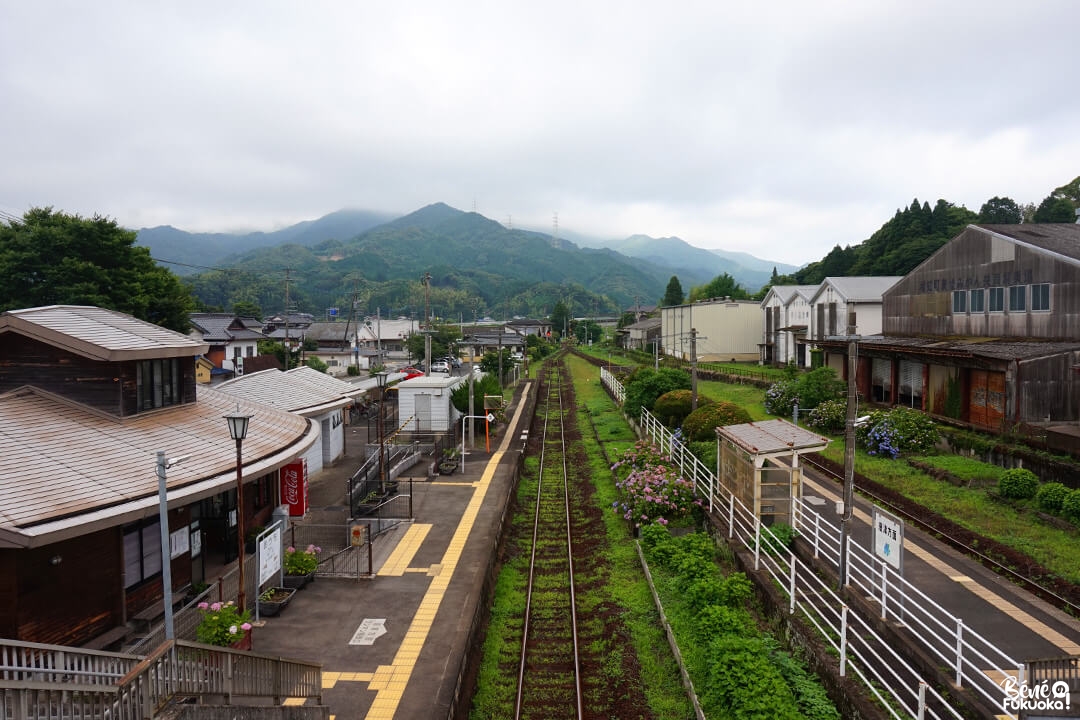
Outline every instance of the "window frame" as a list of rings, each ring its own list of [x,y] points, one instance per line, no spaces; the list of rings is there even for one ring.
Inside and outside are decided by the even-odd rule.
[[[967,314],[967,292],[963,290],[954,290],[952,293],[952,314],[957,315]]]
[[[1030,308],[1032,312],[1049,312],[1051,309],[1051,294],[1050,283],[1038,283],[1030,285]],[[1037,297],[1037,291],[1039,296],[1045,294],[1045,298],[1041,297]],[[1037,303],[1037,299],[1041,301]]]
[[[162,574],[162,555],[159,518],[127,526],[123,530],[122,546],[125,590],[149,581]],[[129,570],[137,566],[137,577],[131,578]],[[129,557],[130,550],[137,550],[136,557]],[[129,551],[129,543],[134,540],[133,546]],[[131,562],[137,559],[137,563]]]
[[[1004,313],[1005,301],[1004,287],[999,286],[989,288],[988,297],[988,312],[993,313]]]
[[[1027,312],[1027,285],[1014,285],[1009,287],[1008,300],[1008,311],[1011,313],[1023,313]]]
[[[972,314],[981,314],[986,311],[985,292],[984,288],[977,288],[970,291],[971,294],[969,300],[969,312]],[[976,302],[976,297],[979,300]]]

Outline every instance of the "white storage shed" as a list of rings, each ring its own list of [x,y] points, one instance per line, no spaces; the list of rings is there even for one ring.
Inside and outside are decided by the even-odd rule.
[[[458,386],[467,381],[467,377],[440,376],[436,375],[418,377],[401,382],[397,386],[401,430],[415,432],[445,432],[452,428],[461,415],[452,405],[451,395]]]

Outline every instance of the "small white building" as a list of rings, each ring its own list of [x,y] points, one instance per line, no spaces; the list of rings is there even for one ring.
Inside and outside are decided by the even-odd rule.
[[[451,395],[458,386],[467,381],[467,377],[423,376],[401,382],[396,386],[398,395],[398,410],[401,430],[412,432],[445,432],[452,429],[462,415],[452,406]]]
[[[305,454],[309,475],[313,475],[340,458],[345,453],[345,411],[353,401],[348,392],[362,393],[363,389],[327,376],[312,380],[311,373],[322,374],[309,368],[298,368],[288,372],[273,369],[242,376],[216,386],[220,391],[248,401],[257,401],[308,419],[320,428],[320,439]],[[345,388],[340,389],[326,387],[327,381],[338,383]]]
[[[819,285],[776,285],[770,289],[760,304],[764,318],[764,333],[761,348],[761,362],[768,365],[785,365],[793,361],[798,367],[807,367],[809,363],[804,340],[810,324],[810,299],[818,289]]]
[[[811,325],[810,340],[824,340],[831,336],[847,335],[848,311],[854,313],[855,334],[862,336],[875,335],[882,333],[882,306],[884,293],[901,280],[903,276],[856,276],[852,277],[826,277],[810,299],[810,317]]]

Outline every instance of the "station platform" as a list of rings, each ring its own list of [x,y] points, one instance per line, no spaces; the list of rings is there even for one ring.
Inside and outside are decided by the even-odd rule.
[[[323,704],[331,708],[331,718],[381,720],[449,717],[463,685],[467,657],[474,644],[476,622],[494,570],[496,545],[517,478],[526,430],[531,418],[533,381],[522,382],[507,412],[509,421],[486,452],[482,437],[477,439],[480,450],[467,453],[460,468],[450,476],[418,477],[412,484],[414,521],[401,524],[373,540],[373,578],[346,580],[320,578],[297,593],[284,611],[253,630],[254,652],[317,662],[323,666]],[[314,513],[342,505],[341,490],[357,463],[343,461],[310,479],[309,502]]]

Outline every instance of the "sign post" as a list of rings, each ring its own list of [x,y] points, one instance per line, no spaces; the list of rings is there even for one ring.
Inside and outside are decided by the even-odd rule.
[[[489,413],[485,415],[466,415],[462,416],[462,440],[461,463],[461,468],[464,473],[465,467],[465,458],[466,454],[465,449],[465,421],[472,419],[485,419],[488,424],[495,419],[494,413]],[[488,453],[490,450],[490,446],[488,443],[487,449]]]
[[[882,595],[881,599],[883,619],[886,613],[888,584],[886,565],[892,566],[900,578],[903,578],[903,557],[904,523],[902,519],[874,505],[873,510],[873,553],[882,561]],[[903,593],[901,593],[900,618],[903,619]]]

